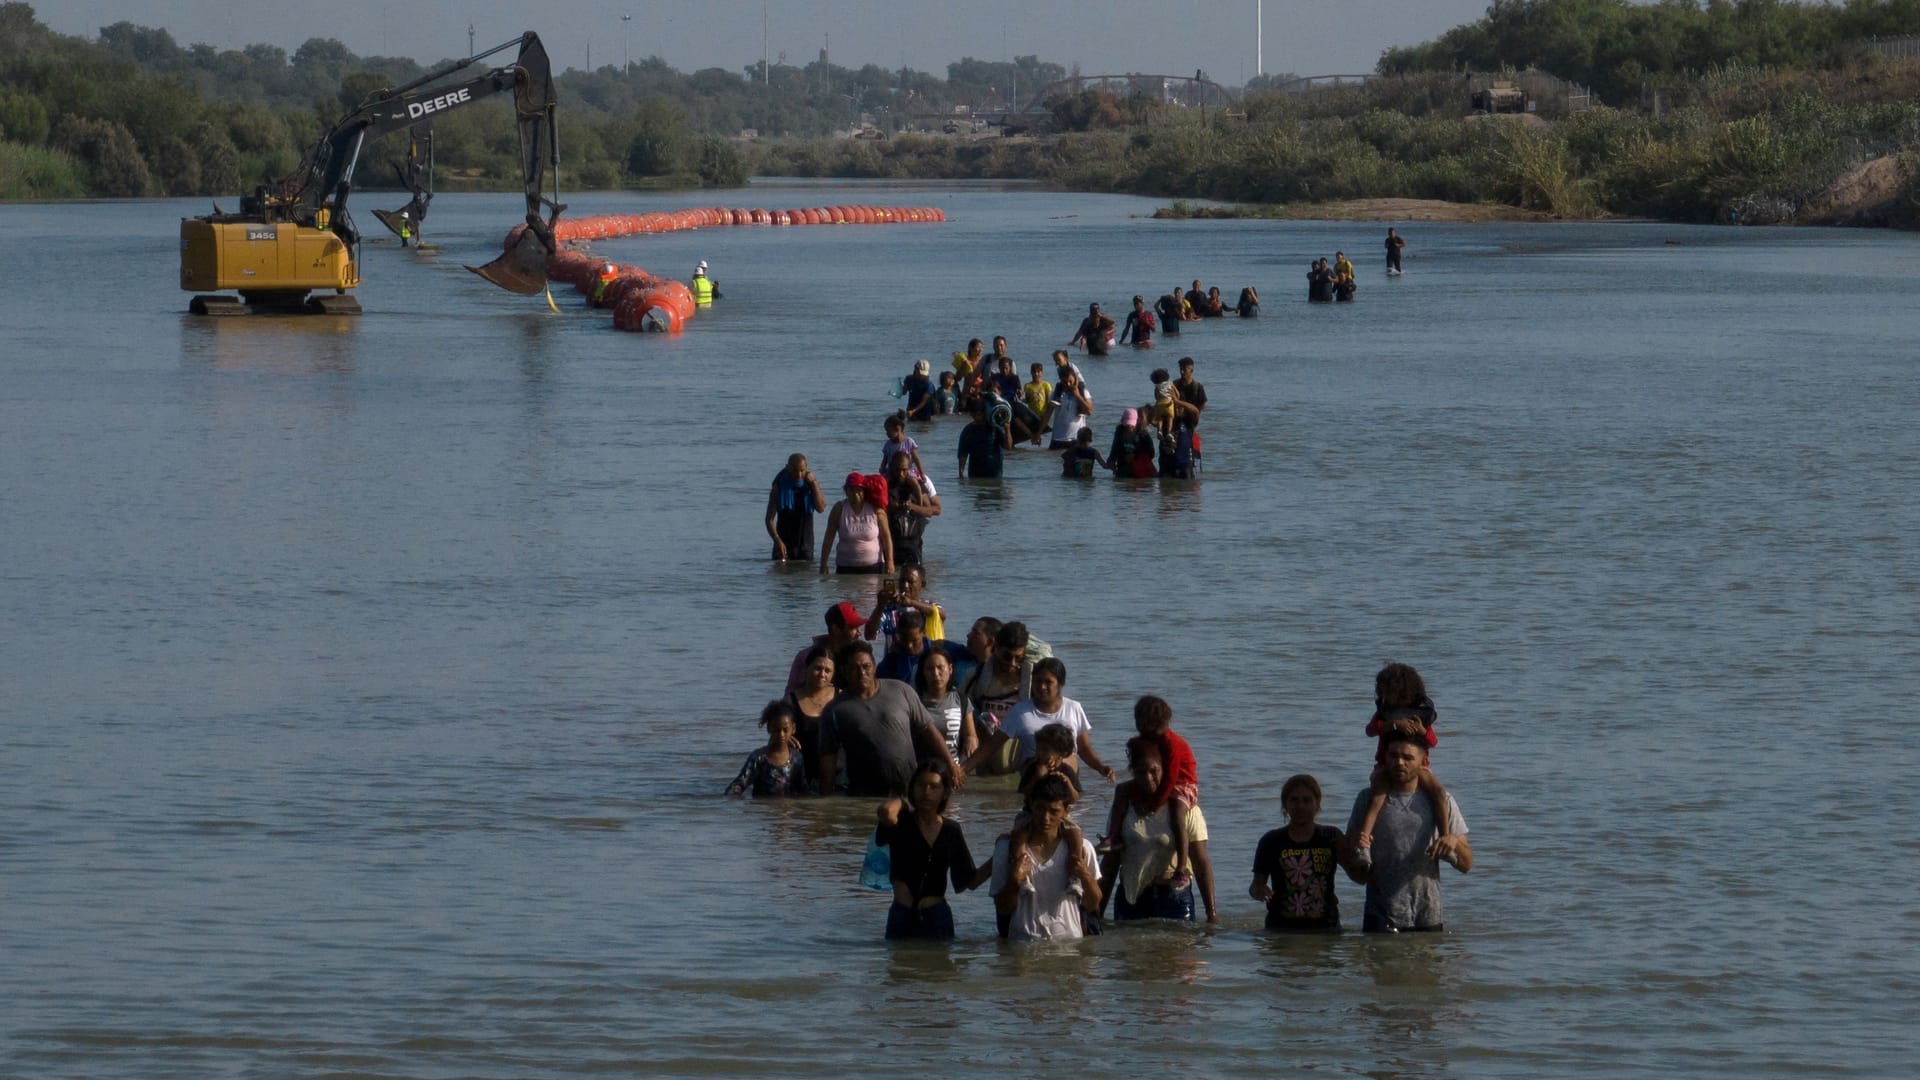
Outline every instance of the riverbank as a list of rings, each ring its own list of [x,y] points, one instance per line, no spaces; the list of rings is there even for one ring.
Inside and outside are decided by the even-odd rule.
[[[1397,198],[1369,198],[1320,202],[1238,205],[1194,205],[1178,201],[1151,214],[1154,219],[1247,219],[1400,222],[1457,222],[1534,221],[1567,220],[1551,214],[1498,204],[1453,202],[1444,200]]]

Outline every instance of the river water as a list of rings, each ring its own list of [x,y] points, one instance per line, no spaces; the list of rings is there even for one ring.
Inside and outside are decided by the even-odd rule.
[[[1917,238],[1876,232],[1641,225],[1412,225],[1403,279],[1382,276],[1380,225],[1150,221],[1148,200],[964,186],[762,184],[725,201],[773,208],[849,201],[943,207],[946,225],[719,230],[601,242],[602,253],[680,278],[706,258],[727,298],[677,339],[614,333],[605,315],[495,291],[458,267],[492,257],[515,200],[442,195],[427,226],[438,257],[369,244],[358,320],[191,319],[175,283],[179,202],[0,206],[0,234],[19,255],[0,346],[4,751],[0,756],[0,1075],[37,1076],[489,1076],[1115,1072],[1502,1075],[1904,1075],[1920,979],[1916,746],[1906,732],[1920,658]],[[1002,483],[948,481],[927,542],[930,584],[958,633],[978,614],[1024,619],[1062,655],[1106,757],[1120,758],[1134,696],[1162,693],[1199,757],[1225,923],[1214,933],[1160,927],[1040,950],[998,943],[984,895],[962,896],[951,949],[884,945],[885,898],[854,883],[872,807],[850,800],[744,804],[716,797],[760,735],[752,720],[832,601],[870,602],[872,583],[768,566],[760,520],[767,483],[790,451],[805,451],[823,476],[877,468],[889,385],[913,363],[1004,332],[1023,366],[1066,339],[1091,299],[1114,311],[1192,279],[1262,288],[1263,318],[1209,322],[1149,354],[1086,361],[1102,448],[1118,407],[1147,400],[1149,369],[1191,354],[1211,396],[1201,483],[1063,483],[1052,455],[1018,453]],[[1479,865],[1446,878],[1448,935],[1275,941],[1245,891],[1258,835],[1281,824],[1280,779],[1317,773],[1335,825],[1368,775],[1371,674],[1387,658],[1418,665],[1441,708],[1435,768],[1463,805]],[[1308,307],[1304,265],[1343,246],[1362,268],[1357,304]],[[1009,815],[1008,781],[980,779],[954,804],[978,854]],[[586,195],[571,214],[670,208],[687,197]],[[936,477],[951,477],[956,423],[916,432]],[[1352,925],[1361,891],[1340,883]]]

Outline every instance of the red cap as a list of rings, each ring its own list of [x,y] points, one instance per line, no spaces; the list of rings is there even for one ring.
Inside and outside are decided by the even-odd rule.
[[[849,628],[861,628],[867,620],[851,602],[842,601],[828,610],[826,620],[829,627],[837,625]]]

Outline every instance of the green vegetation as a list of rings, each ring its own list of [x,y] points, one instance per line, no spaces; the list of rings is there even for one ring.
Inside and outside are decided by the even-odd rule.
[[[224,51],[202,43],[181,47],[167,31],[122,22],[102,29],[95,41],[55,34],[38,21],[31,5],[0,2],[0,185],[6,197],[112,196],[233,194],[290,171],[327,125],[377,91],[432,71],[406,58],[358,57],[333,39],[312,38],[292,54],[265,44]],[[596,188],[674,185],[739,186],[755,164],[778,165],[763,151],[749,159],[733,141],[747,129],[784,140],[848,131],[869,117],[880,131],[902,131],[915,115],[1002,104],[1010,94],[1065,77],[1065,68],[1027,56],[1008,64],[966,59],[949,66],[947,79],[907,69],[843,68],[823,62],[678,72],[657,57],[556,76],[563,107],[564,178],[569,185]],[[518,189],[511,106],[499,98],[436,117],[434,135],[442,189]],[[402,132],[369,143],[356,180],[362,188],[389,184],[406,148]]]
[[[1094,90],[1048,98],[1049,135],[975,138],[911,133],[960,107],[999,108],[1065,76],[1064,68],[1026,55],[1009,64],[963,59],[936,75],[819,63],[678,72],[658,58],[560,75],[567,187],[739,186],[750,175],[880,178],[1034,179],[1063,188],[1226,200],[1271,206],[1391,197],[1496,205],[1553,216],[1616,214],[1687,220],[1777,221],[1832,217],[1836,181],[1889,223],[1920,221],[1920,65],[1893,63],[1863,44],[1870,37],[1920,32],[1920,0],[1656,0],[1493,0],[1486,17],[1421,45],[1386,51],[1371,83],[1300,93],[1280,91],[1284,76],[1256,81],[1236,109],[1195,111],[1143,95]],[[0,3],[0,198],[232,194],[290,171],[327,124],[374,92],[427,71],[410,59],[356,56],[335,40],[313,38],[299,48],[179,46],[166,31],[116,23],[91,40],[52,34],[23,3]],[[504,99],[440,115],[434,127],[441,190],[517,188],[514,128]],[[1514,72],[1531,66],[1594,89],[1595,108],[1544,100],[1538,115],[1468,118],[1468,73]],[[398,132],[368,146],[357,179],[361,187],[390,183],[405,144]]]
[[[79,164],[71,156],[61,152],[13,142],[0,142],[0,199],[43,198],[76,198],[87,194],[87,189]]]
[[[1537,68],[1592,88],[1606,101],[1621,106],[1661,87],[1686,84],[1717,69],[1839,69],[1854,62],[1868,38],[1920,33],[1920,0],[1847,0],[1835,4],[1781,0],[1661,0],[1642,4],[1625,0],[1493,0],[1484,19],[1452,29],[1431,43],[1386,51],[1379,64],[1381,74]]]
[[[1065,186],[1272,203],[1399,197],[1500,204],[1562,216],[1617,214],[1682,220],[1769,222],[1826,218],[1906,224],[1919,220],[1912,163],[1920,159],[1920,66],[1891,63],[1863,46],[1866,36],[1920,32],[1920,0],[1849,0],[1844,5],[1758,0],[1668,0],[1646,5],[1617,0],[1494,0],[1485,19],[1450,31],[1434,43],[1385,53],[1379,77],[1365,85],[1302,94],[1254,93],[1245,101],[1245,123],[1188,117],[1159,128],[1063,137],[1052,180]],[[1530,64],[1593,87],[1603,105],[1544,122],[1536,117],[1464,117],[1467,71],[1510,72]],[[1825,197],[1837,183],[1849,186],[1865,218]],[[1870,172],[1873,183],[1852,183],[1866,164],[1884,160],[1894,167]]]
[[[1385,197],[1491,202],[1567,217],[1600,213],[1704,221],[1738,215],[1745,220],[1789,220],[1851,168],[1873,159],[1920,149],[1920,68],[1779,72],[1729,67],[1698,78],[1660,114],[1604,107],[1590,108],[1551,125],[1520,117],[1460,118],[1458,107],[1409,113],[1385,106],[1419,96],[1420,84],[1451,76],[1401,76],[1376,80],[1363,88],[1310,95],[1258,94],[1248,100],[1246,120],[1221,118],[1129,132],[1109,131],[1062,136],[1049,179],[1065,187],[1267,203],[1313,202]]]

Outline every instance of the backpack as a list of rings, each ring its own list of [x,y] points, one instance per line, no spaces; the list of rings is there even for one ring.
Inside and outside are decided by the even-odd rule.
[[[1197,440],[1193,429],[1183,425],[1176,427],[1172,435],[1161,435],[1160,466],[1161,475],[1172,478],[1191,478],[1194,474],[1197,455]]]

